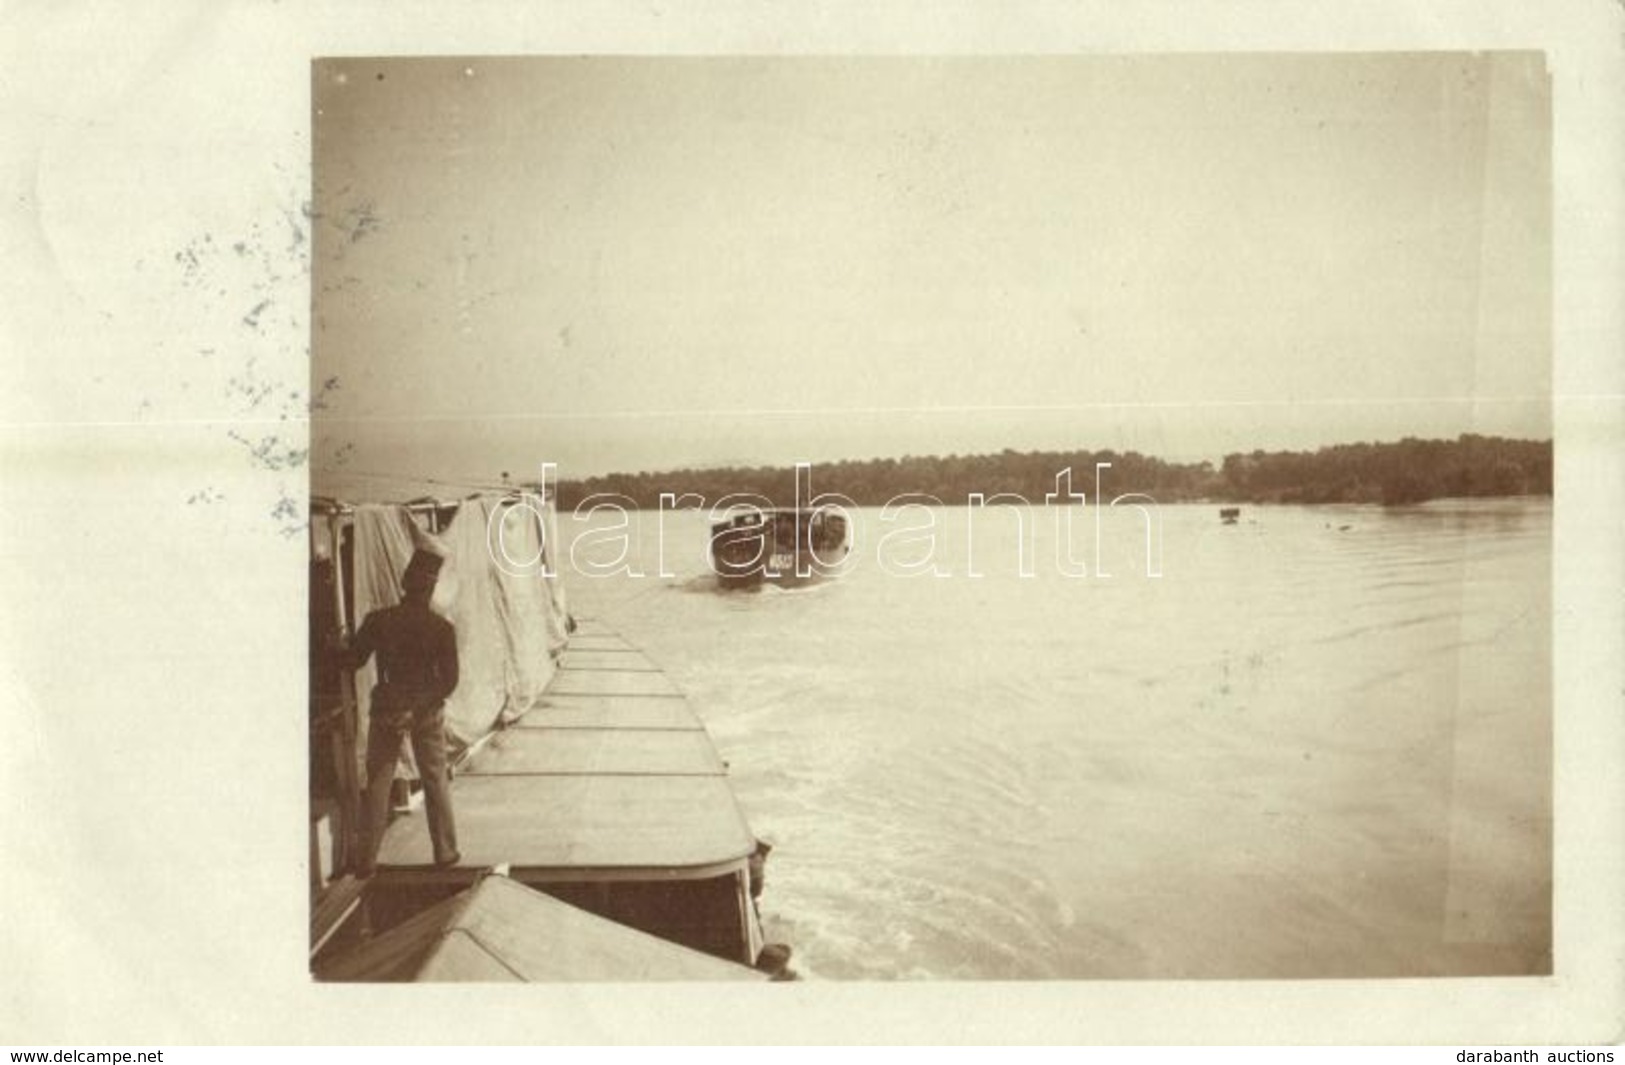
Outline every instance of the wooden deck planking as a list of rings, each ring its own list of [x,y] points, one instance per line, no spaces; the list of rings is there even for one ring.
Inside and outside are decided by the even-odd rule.
[[[641,696],[675,696],[681,694],[665,674],[660,672],[636,672],[616,670],[564,670],[557,673],[547,689],[548,694],[618,695]]]
[[[554,730],[530,729],[504,731],[482,750],[462,776],[529,774],[721,775],[726,769],[706,733],[702,731],[603,729]]]
[[[610,652],[635,651],[638,649],[619,636],[603,635],[584,636],[576,633],[569,640],[567,650],[571,652]]]
[[[588,728],[601,729],[652,729],[665,728],[703,731],[703,726],[684,698],[657,698],[578,695],[550,695],[544,697],[540,704],[512,725],[510,730]]]
[[[513,867],[564,870],[575,868],[655,869],[709,866],[742,860],[755,850],[755,841],[743,818],[726,776],[471,776],[457,778],[453,800],[463,867],[487,867],[509,862]],[[425,815],[418,813],[398,821],[387,834],[379,855],[381,866],[422,865],[432,860]]]
[[[559,664],[562,669],[595,671],[610,670],[623,670],[631,672],[659,672],[659,667],[639,651],[628,651],[599,650],[583,651],[567,650],[559,659]]]
[[[453,781],[453,804],[464,871],[502,864],[563,874],[572,870],[706,868],[740,862],[755,850],[755,840],[741,813],[709,735],[673,682],[605,625],[590,622],[572,638],[570,656],[581,641],[599,645],[580,657],[610,663],[640,663],[648,668],[560,668],[537,707],[485,744]],[[378,854],[381,867],[421,867],[431,861],[425,810],[391,824]]]

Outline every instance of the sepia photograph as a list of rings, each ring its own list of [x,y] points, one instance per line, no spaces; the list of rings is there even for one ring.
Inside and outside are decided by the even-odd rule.
[[[13,1061],[189,1065],[194,1048],[338,1046],[357,1058],[443,1055],[442,1047],[1067,1046],[1099,1058],[1347,1056],[1339,1047],[1388,1045],[1403,1062],[1606,1062],[1625,1022],[1625,600],[1624,7],[1608,1],[1410,0],[1190,3],[946,0],[604,0],[126,3],[0,4],[0,656],[3,1035]]]
[[[1553,77],[1544,52],[1440,50],[941,56],[320,55],[310,62],[309,264],[308,799],[285,808],[308,845],[309,978],[316,982],[977,981],[1231,981],[1552,976],[1554,969]]]

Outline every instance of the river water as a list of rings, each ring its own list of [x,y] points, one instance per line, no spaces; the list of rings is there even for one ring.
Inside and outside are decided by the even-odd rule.
[[[564,569],[574,611],[606,620],[668,671],[712,731],[753,830],[774,845],[762,911],[769,935],[794,947],[796,970],[809,979],[958,979],[1381,976],[1542,972],[1550,969],[1551,824],[1550,501],[1523,500],[1441,501],[1418,507],[1249,507],[1228,527],[1211,505],[1155,507],[1149,560],[1143,512],[1074,510],[1072,529],[1059,528],[1060,508],[937,508],[888,525],[879,510],[858,511],[849,572],[805,591],[720,592],[707,572],[705,522],[695,513],[635,517],[629,562],[642,576],[587,577],[583,571],[615,554],[599,541]],[[899,563],[923,560],[929,544],[876,543],[885,531],[925,523],[935,521],[934,562],[943,575],[899,576]],[[1065,539],[1088,575],[1062,568],[1056,552]],[[561,518],[566,541],[589,526]]]

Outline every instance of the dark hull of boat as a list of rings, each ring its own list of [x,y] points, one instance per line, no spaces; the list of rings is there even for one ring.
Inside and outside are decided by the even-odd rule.
[[[746,566],[732,566],[713,558],[713,568],[722,587],[733,589],[750,589],[769,584],[785,588],[796,588],[818,584],[831,578],[824,568],[809,565],[803,573],[793,559],[781,558],[777,564],[770,565],[758,564]],[[831,563],[825,558],[822,567],[826,567]]]
[[[749,516],[713,526],[711,544],[711,565],[722,589],[747,590],[769,584],[790,588],[812,585],[830,578],[832,569],[843,561],[849,549],[845,523],[809,517],[809,512],[774,512],[761,521]]]

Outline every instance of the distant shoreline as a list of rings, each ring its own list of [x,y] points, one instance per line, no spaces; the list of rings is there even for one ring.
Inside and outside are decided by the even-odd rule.
[[[1316,450],[1232,453],[1216,468],[1212,462],[1174,463],[1130,451],[1042,451],[849,460],[811,466],[811,491],[798,495],[795,467],[728,467],[612,474],[558,482],[558,506],[570,510],[590,497],[611,497],[626,509],[657,509],[689,494],[709,501],[747,494],[782,506],[816,495],[837,496],[855,506],[881,506],[903,497],[949,505],[975,505],[974,495],[992,505],[998,497],[1018,497],[1037,505],[1072,492],[1111,498],[1138,493],[1161,503],[1208,503],[1216,505],[1341,504],[1410,505],[1439,500],[1552,496],[1552,442],[1464,434],[1454,440],[1406,438],[1397,442],[1339,445]],[[1071,471],[1063,487],[1060,471]]]

